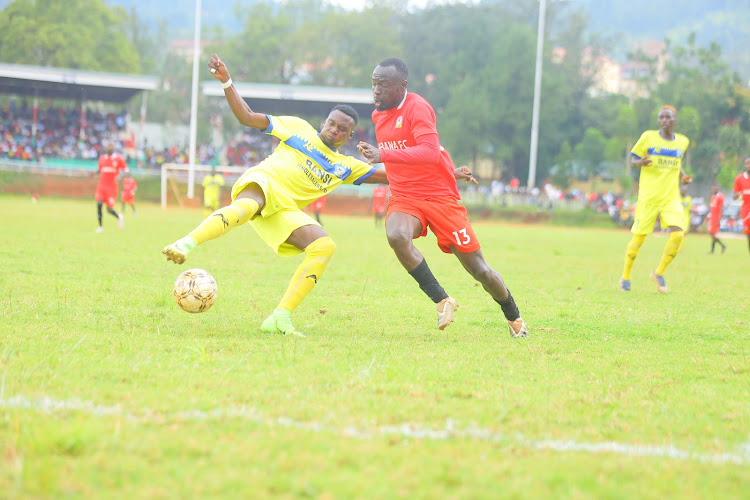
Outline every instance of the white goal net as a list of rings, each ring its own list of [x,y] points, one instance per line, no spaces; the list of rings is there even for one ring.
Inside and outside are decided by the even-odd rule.
[[[169,205],[181,208],[188,206],[202,206],[202,179],[211,172],[212,168],[216,168],[216,171],[224,176],[225,186],[222,191],[228,194],[233,184],[249,167],[242,167],[219,165],[214,167],[207,165],[193,165],[194,177],[194,197],[197,201],[190,202],[188,197],[189,189],[188,184],[189,180],[190,164],[164,163],[161,169],[161,193],[160,197],[162,210],[167,209]]]

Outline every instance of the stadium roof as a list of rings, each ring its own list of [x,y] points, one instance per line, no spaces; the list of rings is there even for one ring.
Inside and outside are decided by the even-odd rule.
[[[158,86],[158,77],[95,72],[67,69],[0,63],[0,93],[76,100],[80,99],[120,103],[128,100],[135,95],[145,90],[155,90]]]
[[[309,115],[326,116],[332,107],[337,104],[347,104],[355,108],[359,114],[361,119],[369,119],[374,108],[372,92],[369,88],[364,89],[297,85],[245,83],[234,83],[235,88],[245,100],[249,100],[251,106],[255,111],[278,115]],[[216,80],[201,82],[202,93],[207,96],[219,96],[224,97],[224,90]]]

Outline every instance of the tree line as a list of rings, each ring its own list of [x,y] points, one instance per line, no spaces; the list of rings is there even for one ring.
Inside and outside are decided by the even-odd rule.
[[[283,4],[265,0],[250,8],[234,7],[234,15],[242,27],[239,32],[225,33],[220,26],[204,26],[203,38],[212,41],[202,59],[217,51],[229,64],[234,76],[240,81],[266,83],[299,83],[363,88],[369,85],[372,69],[383,58],[395,55],[404,59],[410,67],[409,89],[425,96],[436,110],[442,143],[459,163],[491,165],[492,177],[527,179],[535,62],[538,2],[533,0],[504,0],[409,9],[406,0],[373,1],[364,11],[345,11],[318,0],[291,0]],[[590,92],[600,62],[592,54],[607,53],[618,43],[591,30],[585,14],[573,4],[549,2],[546,24],[540,122],[537,179],[551,178],[563,188],[575,179],[606,174],[626,178],[628,152],[643,130],[656,128],[656,112],[662,104],[673,104],[678,110],[677,131],[690,137],[692,144],[686,162],[698,181],[728,183],[739,170],[748,146],[750,92],[725,61],[719,44],[699,45],[691,34],[682,45],[667,44],[668,59],[662,74],[656,61],[635,52],[628,59],[642,62],[647,70],[639,77],[646,92],[641,98]],[[165,85],[149,103],[149,119],[188,123],[191,63],[168,52],[164,24],[147,23],[135,10],[109,6],[102,0],[14,0],[0,12],[0,60],[13,63],[124,73],[157,74]],[[223,110],[226,133],[237,132],[229,110],[202,102],[201,109]],[[199,128],[200,137],[210,138],[209,118],[204,118]],[[555,48],[565,49],[562,58]]]

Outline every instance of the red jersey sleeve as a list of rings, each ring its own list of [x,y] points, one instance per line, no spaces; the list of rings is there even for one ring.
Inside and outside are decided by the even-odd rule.
[[[128,171],[128,168],[124,158],[120,155],[119,154],[115,156],[115,162],[114,162],[118,171],[120,170],[124,171]]]
[[[419,136],[415,136],[417,146],[407,148],[402,150],[390,149],[381,150],[381,161],[385,162],[401,164],[420,163],[436,163],[440,156],[440,147],[438,134],[436,133],[426,134]]]

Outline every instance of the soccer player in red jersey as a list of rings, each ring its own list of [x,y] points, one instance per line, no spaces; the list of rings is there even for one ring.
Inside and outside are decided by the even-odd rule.
[[[119,188],[117,182],[117,177],[120,171],[127,171],[127,166],[124,158],[120,155],[114,152],[114,144],[108,143],[105,150],[105,154],[100,155],[98,165],[99,179],[95,195],[97,206],[98,226],[96,230],[97,233],[103,232],[102,219],[102,206],[106,204],[108,213],[109,213],[118,219],[118,224],[120,228],[124,228],[124,220],[122,214],[118,214],[113,208],[117,199]]]
[[[320,217],[321,212],[325,209],[326,203],[326,196],[324,195],[312,202],[310,206],[314,214],[315,218],[318,223],[322,225]]]
[[[387,185],[381,185],[376,186],[373,190],[372,197],[372,210],[374,214],[375,221],[375,225],[378,226],[380,220],[382,219],[386,212],[386,205],[389,191]]]
[[[725,199],[724,195],[720,191],[718,185],[712,185],[712,196],[710,199],[710,208],[708,220],[708,232],[712,238],[710,254],[714,254],[715,245],[718,243],[722,248],[722,253],[726,251],[726,246],[717,236],[720,229],[720,223]]]
[[[744,162],[745,172],[739,174],[735,179],[733,189],[736,199],[742,199],[742,204],[740,210],[740,216],[743,226],[743,233],[748,237],[748,246],[750,251],[750,157],[747,157]]]
[[[129,171],[126,171],[122,181],[123,187],[121,195],[121,211],[124,216],[125,210],[125,206],[126,204],[130,205],[134,216],[137,214],[134,202],[135,198],[135,192],[137,189],[137,182],[135,178],[133,178]]]
[[[408,67],[400,58],[387,58],[374,69],[372,76],[372,88],[375,106],[372,116],[376,131],[377,147],[364,142],[359,143],[358,148],[370,163],[384,163],[391,193],[386,216],[386,232],[389,243],[402,265],[417,282],[422,290],[437,304],[438,328],[442,330],[452,321],[457,302],[447,294],[429,269],[424,257],[414,245],[412,239],[427,235],[428,226],[437,237],[439,248],[446,253],[454,253],[464,267],[484,288],[500,306],[508,323],[512,337],[524,337],[529,334],[514,300],[499,274],[487,264],[468,218],[466,209],[458,203],[460,199],[456,184],[457,174],[447,153],[441,146],[436,126],[436,116],[430,104],[418,94],[407,91]]]

